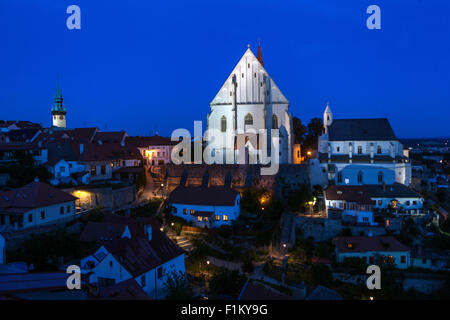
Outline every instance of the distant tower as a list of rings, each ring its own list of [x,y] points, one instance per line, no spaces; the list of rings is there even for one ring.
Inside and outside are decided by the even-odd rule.
[[[59,86],[59,82],[58,82],[54,100],[54,104],[52,108],[53,124],[54,127],[66,128],[66,109],[63,103],[62,91],[61,91]]]
[[[323,122],[325,130],[325,133],[328,133],[328,127],[332,124],[333,120],[333,114],[330,107],[329,106],[329,102],[327,102],[327,104],[323,117]]]

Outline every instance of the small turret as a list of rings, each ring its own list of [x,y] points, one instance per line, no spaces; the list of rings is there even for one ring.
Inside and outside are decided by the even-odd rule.
[[[328,133],[328,127],[332,124],[333,120],[333,114],[330,107],[329,106],[329,102],[327,102],[327,104],[323,117],[323,123],[325,131],[325,133]]]

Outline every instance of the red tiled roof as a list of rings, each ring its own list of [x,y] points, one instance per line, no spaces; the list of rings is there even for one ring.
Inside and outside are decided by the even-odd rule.
[[[173,190],[169,196],[168,203],[173,204],[184,204],[199,205],[222,206],[234,206],[236,198],[240,193],[228,187],[223,186],[201,187],[179,186]]]
[[[57,188],[41,182],[32,182],[21,188],[0,192],[0,208],[4,210],[15,210],[20,209],[19,212],[25,212],[29,209],[37,208],[76,200],[77,198]]]
[[[391,236],[379,236],[375,237],[337,237],[333,240],[339,253],[360,252],[373,252],[378,251],[391,252],[406,251],[410,251],[410,248],[402,244],[398,240]],[[349,244],[351,244],[351,248],[349,248]]]
[[[248,282],[240,295],[239,300],[291,300],[291,297],[272,288],[263,285],[263,284]]]
[[[164,233],[160,231],[160,225],[157,220],[151,217],[147,217],[138,221],[130,217],[113,215],[105,215],[104,221],[100,223],[89,222],[82,234],[81,239],[87,241],[96,241],[103,245],[134,277],[148,271],[184,253],[184,251],[169,239]],[[152,239],[148,240],[144,230],[144,225],[152,225]],[[128,226],[131,235],[131,239],[125,238],[120,238],[126,226]]]
[[[336,200],[350,202],[355,202],[359,204],[372,204],[372,201],[369,195],[367,188],[363,185],[359,186],[337,185],[331,185],[325,190],[326,196],[326,200]]]
[[[119,143],[107,143],[102,145],[96,144],[86,144],[83,146],[84,150],[82,154],[79,154],[79,145],[78,147],[79,161],[100,161],[123,160],[141,160],[142,156],[138,149],[133,146],[123,146]]]
[[[117,132],[98,132],[95,134],[93,142],[98,144],[101,140],[102,143],[121,143],[124,138],[127,135],[125,131],[121,131]]]
[[[74,129],[46,129],[42,130],[41,134],[36,138],[36,141],[42,141],[43,143],[54,142],[62,142],[85,143],[91,143],[98,129],[96,128],[76,128]]]
[[[130,280],[123,281],[116,284],[108,287],[104,289],[99,292],[99,298],[103,300],[107,299],[114,300],[150,300],[150,299],[136,281],[135,279],[128,279]]]
[[[137,147],[161,146],[170,146],[175,145],[179,143],[178,141],[173,141],[169,138],[156,135],[154,136],[147,136],[149,137],[143,136],[128,136],[126,139],[126,143],[129,144],[133,145]]]

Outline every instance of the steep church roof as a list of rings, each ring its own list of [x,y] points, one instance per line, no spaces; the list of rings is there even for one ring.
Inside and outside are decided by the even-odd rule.
[[[245,52],[217,94],[211,103],[211,105],[232,105],[232,97],[231,93],[232,89],[233,77],[235,74],[237,85],[237,89],[236,100],[237,104],[254,104],[263,103],[264,92],[263,91],[263,81],[266,81],[267,89],[270,92],[269,103],[276,104],[289,104],[289,102],[266,71],[262,63],[262,55],[259,46],[258,55],[258,59],[249,48]]]
[[[329,141],[387,141],[398,140],[387,118],[376,118],[374,119],[334,119],[332,123],[328,128],[329,137]]]

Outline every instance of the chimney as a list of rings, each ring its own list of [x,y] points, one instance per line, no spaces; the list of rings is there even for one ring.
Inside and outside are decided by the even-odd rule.
[[[84,144],[80,144],[80,154],[83,154],[84,150]]]

